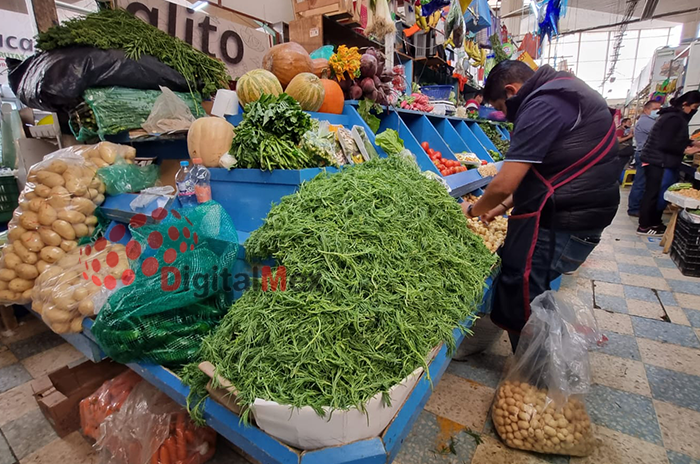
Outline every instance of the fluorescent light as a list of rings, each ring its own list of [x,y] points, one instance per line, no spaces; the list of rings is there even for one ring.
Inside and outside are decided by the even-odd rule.
[[[191,9],[194,11],[198,11],[202,9],[209,4],[208,3],[208,2],[201,0],[200,0],[193,4],[192,3]]]

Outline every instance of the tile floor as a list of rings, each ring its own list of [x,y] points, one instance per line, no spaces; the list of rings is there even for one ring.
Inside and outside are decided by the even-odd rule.
[[[657,240],[639,238],[634,233],[634,223],[620,213],[590,258],[575,275],[566,277],[560,291],[576,295],[595,307],[598,323],[609,339],[608,345],[590,354],[594,387],[586,400],[599,445],[594,454],[585,458],[536,455],[506,448],[495,435],[489,412],[497,384],[510,356],[510,345],[504,335],[485,352],[471,357],[465,362],[452,362],[406,440],[395,462],[399,464],[501,464],[569,463],[642,464],[700,464],[700,280],[682,276],[667,256],[662,254]],[[57,437],[32,398],[28,382],[68,363],[81,361],[81,355],[59,337],[49,332],[41,322],[29,316],[11,337],[0,336],[0,464],[99,463],[99,457],[77,432],[63,439]],[[212,464],[242,464],[245,460],[225,446],[220,446]],[[451,441],[455,453],[439,453]],[[472,432],[479,433],[481,443],[477,444]]]

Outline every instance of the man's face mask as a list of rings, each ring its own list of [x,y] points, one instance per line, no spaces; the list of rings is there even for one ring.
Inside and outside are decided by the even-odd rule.
[[[655,109],[650,112],[649,117],[653,118],[651,119],[656,119],[658,117],[659,113],[659,109]]]

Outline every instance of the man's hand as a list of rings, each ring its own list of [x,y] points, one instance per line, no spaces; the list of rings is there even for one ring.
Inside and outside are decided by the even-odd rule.
[[[503,205],[499,205],[486,213],[480,216],[481,221],[488,225],[492,221],[497,217],[502,215],[506,213],[506,209]]]
[[[473,217],[468,214],[468,209],[472,204],[473,203],[466,202],[462,202],[460,205],[463,213],[467,219],[469,219]]]

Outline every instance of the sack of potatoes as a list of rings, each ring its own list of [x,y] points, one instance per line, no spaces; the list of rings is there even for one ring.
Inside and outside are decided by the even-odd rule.
[[[78,332],[82,330],[83,318],[95,315],[113,292],[122,285],[122,278],[129,265],[124,246],[120,244],[114,244],[102,238],[93,245],[87,245],[73,249],[43,271],[35,281],[31,291],[32,309],[37,312],[52,330],[57,333]]]
[[[590,419],[582,402],[575,397],[571,397],[562,405],[556,405],[554,401],[547,396],[547,391],[524,382],[512,381],[505,381],[499,386],[492,410],[492,420],[500,437],[509,447],[541,453],[586,456],[591,454],[595,445]]]
[[[60,150],[45,156],[43,160],[30,168],[26,185],[19,199],[19,203],[8,226],[8,244],[3,248],[0,263],[0,304],[25,304],[29,302],[34,281],[46,268],[57,262],[68,252],[76,248],[80,239],[92,235],[98,223],[94,210],[105,201],[105,185],[96,174],[99,167],[110,165],[118,159],[133,160],[136,151],[131,147],[122,146],[107,142],[102,142],[93,146],[76,146]]]
[[[573,297],[551,291],[546,291],[534,299],[530,306],[530,316],[522,330],[512,364],[498,388],[492,409],[492,420],[500,437],[509,447],[542,453],[578,456],[591,455],[596,444],[589,416],[581,399],[590,390],[591,378],[588,350],[605,340],[598,328],[592,307],[584,305]]]

